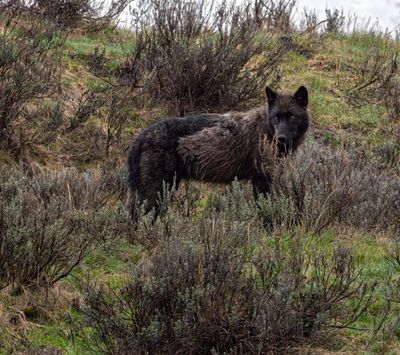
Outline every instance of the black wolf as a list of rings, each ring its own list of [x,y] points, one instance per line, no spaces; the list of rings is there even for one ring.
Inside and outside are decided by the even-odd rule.
[[[177,188],[182,179],[193,179],[207,182],[222,183],[232,182],[235,178],[251,180],[255,195],[268,193],[270,189],[270,178],[267,172],[261,172],[256,163],[261,140],[266,140],[275,146],[281,156],[296,150],[303,140],[309,125],[310,118],[307,111],[308,101],[308,93],[306,87],[302,86],[293,94],[278,94],[267,86],[266,91],[268,105],[245,112],[232,112],[224,114],[203,114],[189,115],[182,118],[174,117],[165,118],[145,129],[141,133],[131,144],[128,161],[128,178],[132,216],[135,220],[136,206],[145,202],[146,213],[154,207],[157,213],[164,186],[171,188],[174,183]]]

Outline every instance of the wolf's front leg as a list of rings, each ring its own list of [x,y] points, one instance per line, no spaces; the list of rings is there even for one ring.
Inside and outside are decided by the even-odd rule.
[[[253,186],[253,190],[254,196],[256,200],[262,195],[265,197],[269,194],[271,193],[271,179],[270,175],[266,174],[259,173],[255,173],[251,178],[251,182]]]
[[[265,212],[261,205],[259,203],[259,199],[261,196],[268,197],[271,193],[271,186],[272,180],[270,174],[265,174],[257,173],[252,176],[251,180],[253,187],[253,191],[256,202],[258,214],[263,226],[268,230],[272,230],[273,224],[271,218]]]

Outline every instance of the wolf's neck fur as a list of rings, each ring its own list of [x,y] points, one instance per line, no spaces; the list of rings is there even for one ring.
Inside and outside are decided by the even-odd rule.
[[[245,112],[233,112],[226,114],[227,121],[226,125],[230,127],[229,131],[231,132],[226,139],[225,144],[226,150],[220,150],[217,155],[212,156],[214,161],[212,162],[205,158],[202,162],[201,166],[212,166],[215,161],[216,165],[213,168],[216,179],[222,182],[230,181],[235,177],[242,179],[248,179],[254,169],[254,165],[258,158],[260,142],[266,135],[266,128],[267,112],[266,107],[259,107]],[[216,173],[219,166],[223,168]],[[207,169],[201,169],[203,173]]]
[[[267,131],[267,124],[268,116],[267,109],[264,105],[245,112],[236,112],[228,113],[226,117],[236,120],[241,127],[243,133],[243,137],[244,143],[250,144],[250,146],[255,147],[259,145],[259,140],[263,138],[266,135],[270,137],[271,133]]]

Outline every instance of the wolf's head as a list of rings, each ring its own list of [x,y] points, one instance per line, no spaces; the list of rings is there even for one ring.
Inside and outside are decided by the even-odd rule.
[[[267,133],[270,138],[276,140],[280,154],[285,155],[294,150],[300,145],[309,126],[310,117],[307,110],[308,102],[308,91],[304,86],[300,86],[298,90],[293,94],[280,94],[267,87],[266,90],[268,105]]]

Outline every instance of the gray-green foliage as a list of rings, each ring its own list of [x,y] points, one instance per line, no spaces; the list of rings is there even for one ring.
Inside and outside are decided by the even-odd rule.
[[[293,226],[301,226],[304,231],[319,232],[327,228],[337,226],[361,228],[370,231],[385,231],[398,232],[400,228],[400,206],[399,161],[396,168],[386,169],[377,158],[357,150],[334,149],[315,143],[300,148],[296,155],[276,165],[272,172],[273,178],[274,194],[260,203],[263,213],[274,229],[281,227],[289,229]]]
[[[236,182],[232,188],[214,198],[213,202],[201,213],[188,217],[172,207],[153,224],[148,222],[148,217],[143,217],[136,232],[144,239],[149,238],[147,245],[153,244],[152,252],[133,267],[129,280],[121,290],[113,291],[95,284],[84,285],[86,305],[84,309],[85,323],[93,328],[93,342],[99,349],[114,353],[127,353],[133,349],[141,353],[153,353],[157,351],[172,353],[179,351],[200,354],[212,351],[221,352],[253,353],[255,348],[262,352],[288,349],[294,345],[330,334],[330,325],[345,326],[354,322],[370,303],[370,294],[375,286],[367,284],[361,277],[351,250],[343,248],[336,249],[332,256],[324,252],[307,251],[300,233],[289,236],[267,234],[258,216],[257,207],[253,202],[244,203],[247,192]],[[345,303],[352,299],[358,307],[348,308]]]
[[[120,212],[116,209],[109,208],[105,204],[112,190],[106,190],[107,184],[107,178],[99,172],[93,170],[80,174],[76,170],[66,169],[57,172],[41,171],[31,176],[15,172],[2,171],[0,183],[0,288],[8,285],[29,287],[30,286],[50,286],[60,279],[67,276],[82,260],[88,253],[92,245],[96,243],[102,243],[110,237],[116,238],[120,232],[119,227]]]

